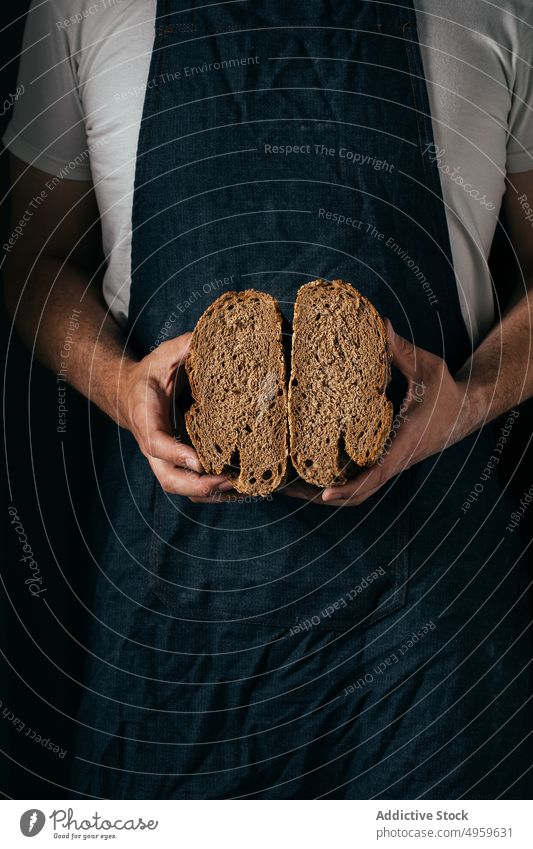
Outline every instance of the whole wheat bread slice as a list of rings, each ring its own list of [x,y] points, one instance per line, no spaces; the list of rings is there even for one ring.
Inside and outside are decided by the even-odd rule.
[[[208,474],[225,474],[237,491],[251,495],[264,496],[278,488],[286,478],[288,461],[287,395],[285,362],[282,344],[282,317],[276,300],[266,293],[249,290],[241,292],[227,292],[214,301],[201,316],[193,333],[186,367],[194,403],[186,414],[186,427],[201,463]]]
[[[392,425],[392,405],[384,393],[390,378],[390,358],[385,327],[377,311],[370,302],[348,283],[337,280],[330,282],[317,280],[301,287],[298,292],[294,311],[291,376],[289,387],[289,412],[290,450],[292,462],[299,475],[310,483],[321,487],[345,483],[358,469],[375,463],[382,451]]]

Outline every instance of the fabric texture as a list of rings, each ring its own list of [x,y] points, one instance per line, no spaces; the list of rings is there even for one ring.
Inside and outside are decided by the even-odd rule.
[[[483,495],[464,513],[462,508],[498,444],[499,423],[403,473],[359,508],[337,510],[275,494],[272,499],[225,505],[200,505],[163,493],[131,437],[110,426],[106,462],[91,523],[92,568],[97,575],[93,628],[74,779],[80,794],[117,798],[470,798],[519,797],[530,791],[531,737],[528,577],[517,539],[505,529],[513,506],[494,474],[484,481]],[[329,4],[316,1],[210,5],[185,12],[179,3],[159,1],[150,77],[170,75],[178,65],[212,66],[215,73],[198,74],[193,97],[189,86],[167,84],[147,90],[139,140],[133,209],[132,284],[127,334],[138,355],[191,327],[210,301],[231,282],[231,289],[260,288],[277,296],[289,321],[298,285],[317,276],[348,279],[362,291],[405,337],[445,358],[454,371],[472,350],[457,294],[438,165],[423,153],[434,138],[413,7],[404,3],[337,2],[333,26]],[[391,392],[398,408],[404,385],[395,373]],[[220,64],[225,56],[247,60],[229,70]],[[413,267],[426,271],[432,293],[422,284]],[[355,213],[361,227],[343,222]],[[368,158],[354,168],[354,153]]]
[[[3,141],[17,157],[43,170],[72,180],[93,178],[102,217],[104,247],[108,263],[103,290],[112,313],[123,325],[127,320],[130,293],[131,221],[136,150],[146,88],[163,84],[185,89],[193,99],[201,78],[212,75],[194,55],[182,62],[179,54],[165,81],[149,75],[156,9],[155,0],[121,0],[115,3],[87,5],[83,0],[39,0],[31,5],[21,60],[20,81],[25,87]],[[531,5],[528,0],[489,3],[478,0],[447,0],[445,12],[439,0],[417,0],[416,7],[424,71],[427,80],[435,146],[425,154],[438,159],[461,308],[471,339],[477,344],[494,322],[495,309],[487,260],[505,187],[505,173],[531,170],[533,143],[533,98]],[[182,39],[196,45],[194,23],[182,23]],[[221,43],[220,61],[234,61],[228,41]],[[234,63],[224,69],[231,87],[240,73]],[[258,61],[272,65],[274,60],[260,55]],[[358,20],[355,14],[345,25],[352,28]]]

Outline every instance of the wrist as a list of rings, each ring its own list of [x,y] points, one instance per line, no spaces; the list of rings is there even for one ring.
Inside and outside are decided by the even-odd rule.
[[[461,394],[463,406],[464,437],[481,428],[486,421],[494,416],[489,415],[490,405],[490,398],[487,392],[488,388],[469,378],[456,380],[457,385]]]
[[[119,425],[119,426],[131,431],[130,402],[132,395],[133,386],[137,380],[138,366],[138,361],[128,358],[122,358],[120,363],[116,380],[116,394],[114,407],[115,411],[113,416]]]

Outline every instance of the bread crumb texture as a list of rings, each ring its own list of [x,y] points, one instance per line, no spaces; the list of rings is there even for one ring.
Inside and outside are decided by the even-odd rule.
[[[330,281],[316,280],[301,287],[298,292],[294,312],[291,373],[289,384],[289,419],[291,460],[298,474],[309,483],[322,487],[343,484],[361,468],[374,464],[381,454],[392,425],[392,405],[385,395],[390,376],[390,356],[385,325],[374,306],[351,285],[339,280]]]
[[[286,373],[282,342],[282,317],[276,300],[267,293],[251,290],[240,292],[226,292],[213,302],[201,316],[193,333],[186,368],[191,388],[193,403],[185,418],[188,433],[204,469],[208,474],[224,474],[239,492],[263,497],[279,487],[286,479],[288,462],[288,435]]]

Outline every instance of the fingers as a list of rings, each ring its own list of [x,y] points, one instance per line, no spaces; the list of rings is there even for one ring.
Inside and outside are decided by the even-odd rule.
[[[356,506],[378,491],[384,482],[380,476],[379,480],[369,477],[363,480],[363,475],[369,475],[369,473],[364,473],[355,480],[343,486],[328,487],[323,490],[301,481],[295,481],[283,489],[283,494],[293,498],[311,502],[318,505],[335,507],[342,506]]]
[[[148,461],[155,475],[164,491],[169,494],[185,496],[189,498],[202,499],[210,498],[216,495],[221,496],[232,488],[231,483],[223,476],[201,475],[191,470],[187,471],[176,467],[171,463],[152,457],[148,457]]]
[[[363,471],[359,472],[356,477],[346,484],[336,487],[327,487],[324,491],[322,497],[325,503],[337,506],[344,504],[355,506],[360,504],[373,495],[392,478],[411,467],[417,459],[418,444],[421,438],[417,423],[413,429],[413,421],[405,421],[396,432],[390,448],[382,457],[379,462]]]
[[[302,480],[297,480],[287,485],[280,491],[284,495],[302,500],[313,501],[320,504],[322,496],[322,490],[317,487],[308,484]]]
[[[184,366],[189,352],[192,334],[188,333],[162,343],[141,360],[135,364],[125,389],[130,395],[132,391],[137,395],[149,387],[157,387],[158,391],[168,398],[179,395],[185,383]]]
[[[189,352],[192,336],[192,332],[188,332],[179,336],[161,343],[156,350],[159,357],[166,360],[172,360],[179,364],[185,360]]]
[[[312,502],[318,505],[331,506],[335,507],[348,505],[355,506],[361,503],[380,488],[386,480],[381,470],[376,467],[373,467],[366,472],[360,474],[357,478],[342,486],[334,486],[323,489],[310,485],[301,480],[296,480],[282,489],[283,494],[293,498]]]
[[[376,465],[361,473],[344,485],[332,487],[326,487],[322,494],[322,501],[330,506],[348,505],[354,506],[360,504],[381,487],[389,478],[389,470],[381,466]]]
[[[154,396],[150,393],[147,397],[144,405],[133,414],[137,425],[135,434],[144,455],[167,462],[179,467],[189,469],[201,474],[203,469],[194,449],[170,434],[168,400],[162,396]]]
[[[166,493],[186,497],[194,503],[209,504],[217,504],[237,502],[239,494],[233,488],[232,483],[223,476],[200,475],[192,471],[181,470],[175,467],[170,463],[149,457],[148,460],[152,469],[162,488]]]
[[[174,465],[201,473],[203,469],[194,449],[171,434],[170,417],[170,402],[166,395],[150,384],[146,384],[139,389],[132,411],[132,421],[134,434],[144,455],[150,457],[168,462]]]
[[[328,488],[322,494],[323,503],[330,507],[358,506],[380,490],[382,483],[377,486],[373,487],[369,485],[365,486],[351,486]]]
[[[184,374],[184,367],[186,359],[189,353],[192,333],[187,333],[162,343],[158,347],[152,354],[151,373],[157,380],[167,395],[180,394],[185,381]]]
[[[128,386],[130,413],[129,418],[130,428],[161,486],[166,493],[184,496],[200,503],[219,503],[231,500],[232,484],[222,475],[206,475],[194,449],[172,434],[171,412],[174,411],[179,432],[185,432],[183,417],[175,405],[176,374],[184,372],[182,367],[189,351],[192,334],[188,333],[163,343],[138,364],[134,382]]]
[[[171,436],[163,430],[157,429],[151,430],[146,440],[146,454],[150,457],[164,461],[181,468],[191,470],[199,474],[203,472],[202,466],[194,449]]]

